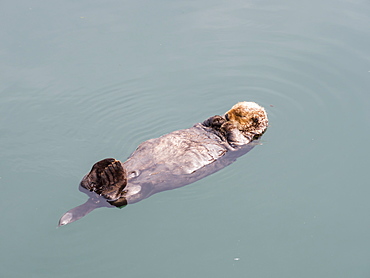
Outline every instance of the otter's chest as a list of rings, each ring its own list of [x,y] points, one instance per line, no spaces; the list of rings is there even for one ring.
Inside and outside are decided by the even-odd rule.
[[[192,128],[176,131],[165,135],[161,137],[149,140],[141,144],[125,163],[127,171],[139,171],[138,175],[144,175],[148,180],[154,177],[159,178],[158,175],[182,175],[191,174],[203,167],[213,162],[224,155],[228,151],[224,144],[217,136],[202,129],[194,127]]]

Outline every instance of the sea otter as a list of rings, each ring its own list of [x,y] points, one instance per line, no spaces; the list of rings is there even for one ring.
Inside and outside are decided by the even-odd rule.
[[[104,159],[94,164],[90,172],[84,176],[80,184],[80,190],[88,194],[90,198],[86,203],[71,210],[62,216],[59,222],[59,226],[66,225],[79,219],[97,207],[120,207],[140,201],[158,192],[176,188],[192,183],[221,169],[232,163],[240,156],[246,153],[255,146],[252,142],[260,138],[266,130],[268,125],[268,119],[264,108],[253,102],[239,102],[222,116],[213,116],[201,123],[196,124],[191,128],[175,131],[157,138],[142,142],[124,163],[111,157]]]

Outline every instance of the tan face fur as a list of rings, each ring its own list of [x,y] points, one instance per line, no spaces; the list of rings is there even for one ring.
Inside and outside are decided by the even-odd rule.
[[[263,107],[260,106],[254,102],[239,102],[232,107],[225,115],[225,118],[229,121],[233,122],[237,126],[240,131],[248,133],[254,135],[257,137],[263,134],[267,128],[268,124],[268,120],[267,115]]]

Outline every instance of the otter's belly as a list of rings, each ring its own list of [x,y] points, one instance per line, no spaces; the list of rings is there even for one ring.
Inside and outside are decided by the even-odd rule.
[[[131,187],[141,186],[141,194],[140,199],[148,197],[157,192],[175,188],[191,183],[199,170],[215,161],[224,155],[227,151],[225,144],[218,136],[201,128],[195,127],[177,131],[170,133],[158,138],[152,139],[142,143],[123,165],[127,171],[128,175],[128,183],[126,188],[129,192]]]

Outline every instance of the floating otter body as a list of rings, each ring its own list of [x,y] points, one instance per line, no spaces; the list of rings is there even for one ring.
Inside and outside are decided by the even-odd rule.
[[[221,169],[232,163],[240,156],[251,150],[255,146],[251,142],[260,138],[267,128],[268,124],[267,114],[263,108],[254,102],[240,102],[232,107],[224,116],[214,116],[201,123],[197,124],[190,128],[176,131],[144,142],[135,150],[125,162],[110,158],[105,159],[94,164],[91,170],[81,181],[80,190],[88,194],[90,198],[86,203],[67,212],[59,221],[59,226],[68,224],[79,219],[97,207],[120,207],[137,202],[159,192],[180,187],[192,183]]]

